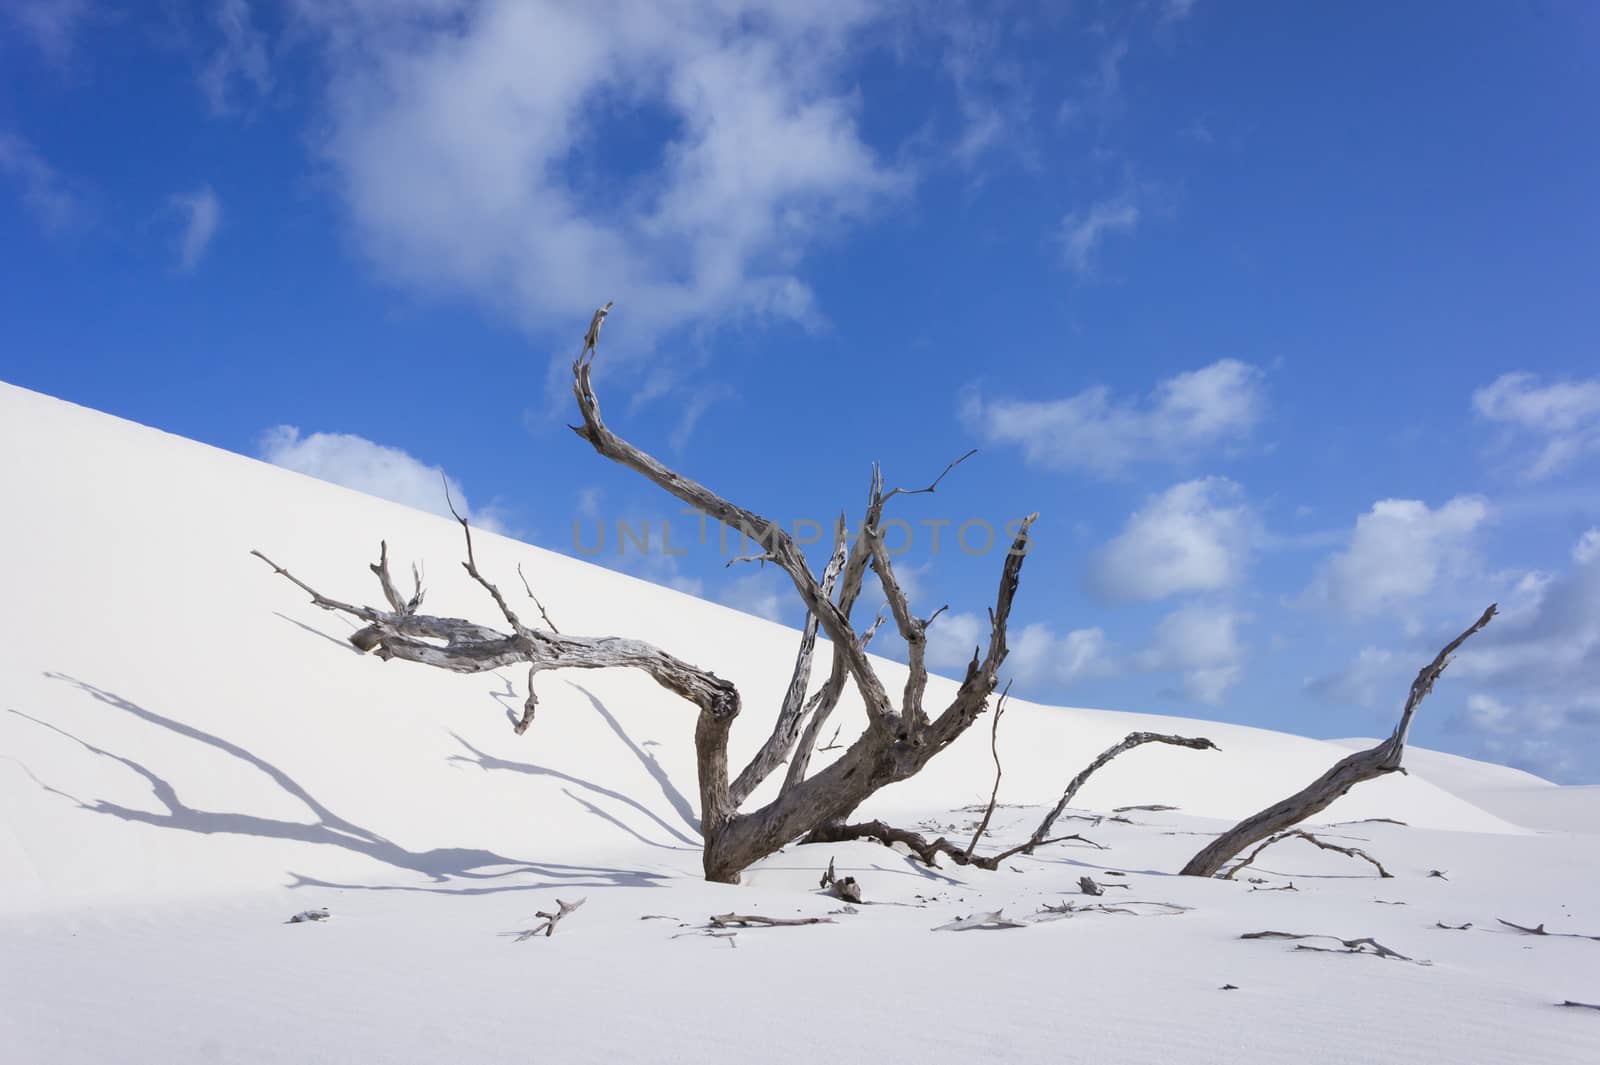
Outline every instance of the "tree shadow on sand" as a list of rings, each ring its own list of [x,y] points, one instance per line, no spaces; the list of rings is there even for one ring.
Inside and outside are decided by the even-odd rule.
[[[507,771],[559,780],[624,804],[650,820],[685,846],[680,848],[647,839],[630,827],[569,791],[568,795],[597,815],[620,827],[631,835],[652,846],[700,851],[702,842],[685,834],[639,801],[625,794],[556,769],[532,763],[504,759],[477,748],[455,731],[448,734],[469,753],[449,756],[447,760],[453,763],[474,766],[485,771]]]
[[[409,849],[335,814],[280,768],[225,739],[151,711],[120,696],[64,674],[46,672],[46,677],[69,684],[100,702],[181,737],[209,747],[262,772],[312,813],[316,821],[307,823],[232,812],[201,810],[185,804],[171,783],[137,760],[96,746],[58,726],[13,709],[9,711],[68,739],[91,753],[119,763],[145,780],[162,809],[159,813],[131,808],[104,800],[84,801],[41,781],[46,791],[65,797],[87,811],[137,823],[205,835],[220,834],[251,836],[338,847],[399,870],[423,875],[435,887],[382,884],[332,884],[291,873],[292,886],[316,886],[472,894],[557,887],[649,886],[665,876],[640,870],[523,861],[483,849],[457,848]],[[523,876],[541,878],[537,881],[488,886],[480,882]]]

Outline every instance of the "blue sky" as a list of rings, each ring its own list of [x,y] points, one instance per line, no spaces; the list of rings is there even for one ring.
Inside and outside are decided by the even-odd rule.
[[[1420,663],[1494,599],[1505,614],[1464,652],[1420,719],[1416,741],[1577,781],[1600,781],[1600,213],[1600,12],[1584,3],[1340,4],[1186,2],[958,5],[835,0],[798,7],[744,0],[646,5],[499,0],[226,0],[208,4],[11,0],[0,13],[0,378],[437,511],[437,469],[447,470],[480,521],[569,554],[608,528],[598,561],[798,625],[800,609],[775,572],[735,567],[674,503],[574,440],[563,371],[596,304],[615,299],[596,376],[614,426],[721,492],[787,522],[858,512],[874,459],[892,484],[921,485],[970,446],[980,450],[931,495],[895,501],[910,541],[901,563],[921,614],[947,602],[930,653],[949,670],[966,658],[1001,561],[952,544],[1040,510],[1012,637],[1017,690],[1037,700],[1200,715],[1331,737],[1384,732]],[[616,522],[652,523],[652,551],[617,553]],[[663,522],[686,555],[660,552]]]

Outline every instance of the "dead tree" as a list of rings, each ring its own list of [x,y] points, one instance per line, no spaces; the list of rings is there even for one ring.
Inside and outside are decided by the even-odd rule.
[[[781,526],[670,469],[613,432],[603,421],[590,373],[607,304],[593,319],[573,368],[573,391],[583,423],[573,430],[601,455],[645,477],[698,512],[738,529],[761,546],[760,561],[773,563],[787,575],[807,612],[792,676],[768,738],[738,774],[730,774],[727,751],[731,727],[742,707],[735,685],[641,641],[614,637],[580,637],[523,623],[496,585],[477,568],[469,525],[459,517],[466,541],[465,571],[492,598],[510,631],[419,613],[420,595],[401,597],[388,574],[386,548],[374,568],[390,610],[329,599],[257,551],[257,555],[312,597],[313,604],[363,620],[362,648],[384,659],[399,659],[468,674],[521,665],[529,671],[529,689],[517,733],[532,725],[537,705],[534,683],[539,673],[555,669],[636,668],[699,709],[695,735],[705,876],[710,880],[736,884],[743,868],[821,826],[839,823],[879,789],[913,775],[963,734],[987,708],[1007,653],[1007,625],[1036,513],[1021,520],[1002,566],[986,647],[976,648],[951,702],[931,716],[923,706],[928,675],[925,660],[927,618],[915,616],[896,577],[881,531],[884,506],[897,495],[933,492],[945,473],[925,488],[887,490],[875,466],[860,534],[851,542],[841,514],[835,550],[820,575],[814,574],[799,547]],[[864,650],[873,627],[858,633],[851,616],[869,566],[875,571],[909,653],[909,676],[900,698],[891,697]],[[827,766],[811,774],[808,763],[821,727],[835,709],[848,682],[859,692],[868,719],[865,731]],[[832,663],[827,681],[807,696],[817,633],[831,641]],[[754,811],[740,809],[756,788],[787,760],[788,768],[776,795]]]
[[[1345,757],[1301,791],[1241,821],[1191,858],[1181,871],[1181,875],[1211,877],[1245,848],[1278,834],[1321,811],[1358,784],[1394,772],[1404,772],[1401,762],[1409,730],[1417,709],[1430,692],[1455,652],[1467,639],[1485,627],[1498,611],[1492,603],[1475,623],[1447,644],[1414,679],[1398,725],[1387,739],[1373,747]]]

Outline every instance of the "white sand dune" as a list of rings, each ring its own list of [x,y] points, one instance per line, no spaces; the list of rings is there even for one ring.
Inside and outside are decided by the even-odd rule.
[[[1496,930],[1496,918],[1600,934],[1598,789],[1567,788],[1435,752],[1410,752],[1414,773],[1365,784],[1328,811],[1322,823],[1390,816],[1408,823],[1344,826],[1396,874],[1378,881],[1365,866],[1292,843],[1262,859],[1269,891],[1171,876],[1206,833],[1297,788],[1346,752],[1339,744],[1220,723],[1015,703],[1000,734],[1005,773],[998,839],[1025,833],[1068,776],[1131,728],[1208,735],[1221,753],[1141,748],[1110,765],[1078,797],[1086,812],[1156,802],[1179,808],[1091,830],[1108,851],[1066,846],[997,871],[930,872],[872,844],[787,848],[731,888],[699,880],[690,708],[630,672],[546,675],[538,723],[518,738],[506,719],[521,703],[521,673],[467,677],[356,655],[342,639],[350,630],[247,554],[257,547],[330,595],[370,602],[377,588],[366,568],[384,537],[397,561],[426,561],[430,611],[495,620],[459,566],[460,532],[450,522],[10,386],[0,385],[0,557],[6,563],[0,641],[0,1042],[21,1062],[675,1060],[1274,1062],[1284,1061],[1591,1062],[1600,1050],[1600,1014],[1552,1003],[1600,1000],[1600,941],[1524,937]],[[477,535],[480,565],[511,591],[519,563],[564,631],[636,635],[736,681],[745,697],[734,759],[764,738],[793,660],[794,631],[636,579],[486,533]],[[987,729],[978,728],[916,779],[882,792],[866,812],[962,828],[991,784]],[[1171,918],[1096,913],[999,933],[931,933],[930,927],[979,909],[1027,915],[1113,869],[1132,886],[1109,894],[1194,907]],[[716,911],[823,914],[837,905],[814,890],[829,857],[862,879],[872,905],[831,925],[676,938]],[[1265,928],[1376,938],[1433,966],[1317,952],[1237,936]],[[559,897],[590,900],[553,938],[521,943],[498,937]],[[329,906],[326,924],[283,925],[291,912]],[[955,686],[935,679],[933,704]],[[891,687],[904,672],[880,662]]]

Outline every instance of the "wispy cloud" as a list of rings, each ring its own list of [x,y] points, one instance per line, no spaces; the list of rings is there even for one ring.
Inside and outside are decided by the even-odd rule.
[[[383,445],[354,434],[316,432],[303,437],[296,426],[279,425],[264,432],[258,442],[258,455],[269,463],[422,511],[447,517],[451,514],[445,484],[457,510],[476,526],[492,532],[506,533],[508,529],[492,507],[472,509],[459,482],[446,476],[440,467],[427,464],[399,448]]]
[[[1191,16],[1197,4],[1197,0],[1166,0],[1161,6],[1160,22],[1165,25],[1183,21]]]
[[[249,93],[264,95],[271,90],[273,82],[266,38],[255,26],[248,0],[220,0],[212,13],[212,27],[217,38],[198,74],[198,85],[212,112],[221,115],[232,113]]]
[[[91,7],[89,0],[9,0],[0,7],[0,18],[9,18],[47,59],[53,62],[59,62],[67,58],[74,50],[77,34],[90,13]]]
[[[1140,219],[1140,209],[1130,196],[1125,195],[1095,203],[1085,210],[1071,212],[1063,218],[1059,235],[1065,264],[1082,279],[1093,275],[1097,252],[1109,235],[1130,233],[1135,229]]]
[[[1064,99],[1058,109],[1057,118],[1062,124],[1072,124],[1091,118],[1103,121],[1115,117],[1122,107],[1122,65],[1129,51],[1127,38],[1113,37],[1102,48],[1092,69],[1082,78],[1080,91]]]
[[[1241,581],[1250,551],[1260,540],[1258,523],[1238,484],[1220,476],[1180,483],[1152,498],[1129,518],[1122,531],[1091,560],[1089,583],[1092,589],[1109,600],[1156,600],[1182,593],[1217,591],[1231,587]]]
[[[1015,57],[1015,43],[1007,38],[1007,19],[985,18],[976,6],[937,5],[928,21],[932,31],[943,43],[942,67],[954,90],[959,129],[950,151],[958,165],[970,170],[992,155],[1009,153],[1031,164],[1033,158],[1029,125],[1033,108],[1032,89],[1027,69]]]
[[[0,172],[14,180],[19,187],[23,203],[46,232],[55,233],[68,229],[81,220],[82,212],[80,204],[60,175],[27,140],[13,134],[0,132]]]
[[[776,622],[781,622],[786,603],[785,592],[793,593],[789,584],[776,567],[763,567],[736,577],[718,591],[718,601],[737,610]]]
[[[211,187],[207,185],[191,193],[177,195],[172,198],[173,205],[183,215],[184,225],[178,241],[179,267],[185,272],[193,271],[207,250],[221,221],[220,201]]]
[[[1134,464],[1191,460],[1204,450],[1242,442],[1260,421],[1266,404],[1261,371],[1243,362],[1227,359],[1160,381],[1147,401],[1115,400],[1106,386],[1096,386],[1059,400],[987,399],[973,389],[962,398],[961,411],[964,424],[990,442],[1017,445],[1028,463],[1052,470],[1115,476]]]
[[[1600,452],[1600,377],[1545,383],[1531,373],[1508,373],[1474,392],[1472,402],[1476,414],[1507,429],[1508,435],[1502,443],[1513,448],[1521,441],[1534,441],[1534,455],[1523,458],[1529,479],[1544,479],[1589,454]]]

